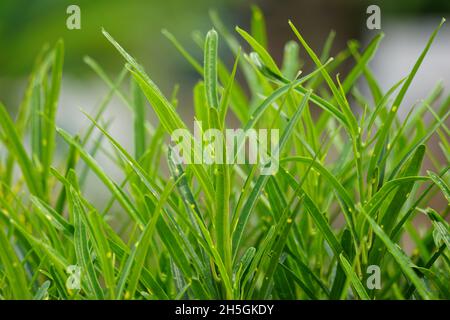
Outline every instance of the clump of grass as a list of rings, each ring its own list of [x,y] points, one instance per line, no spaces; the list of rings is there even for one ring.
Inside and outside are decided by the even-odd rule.
[[[124,58],[125,67],[116,80],[112,80],[93,59],[86,57],[86,62],[109,87],[109,91],[95,115],[84,114],[89,124],[79,135],[73,136],[55,125],[63,65],[63,42],[38,57],[16,119],[12,119],[4,106],[0,105],[0,121],[2,148],[0,169],[0,298],[7,299],[407,299],[450,298],[448,206],[439,212],[429,207],[431,198],[439,193],[449,202],[449,132],[445,122],[449,115],[450,97],[439,103],[440,87],[410,111],[405,121],[397,115],[406,93],[442,24],[433,33],[410,73],[385,93],[373,76],[369,64],[382,38],[379,34],[364,49],[355,41],[333,59],[329,56],[334,34],[330,34],[319,56],[310,48],[298,29],[289,21],[295,39],[286,44],[282,68],[278,66],[268,52],[264,18],[255,7],[250,34],[238,27],[236,35],[226,28],[214,12],[211,16],[215,28],[204,36],[198,33],[193,38],[204,53],[204,62],[198,61],[167,31],[162,31],[199,74],[199,80],[193,89],[195,117],[207,127],[225,131],[227,115],[233,114],[243,129],[272,128],[280,130],[280,171],[272,176],[260,175],[258,165],[203,164],[177,165],[165,140],[175,129],[191,127],[179,115],[176,93],[167,99],[140,65],[104,30],[105,36]],[[134,150],[126,150],[107,129],[103,113],[113,95],[118,96],[134,115]],[[109,191],[111,199],[104,207],[94,206],[86,197],[84,184],[87,174],[94,174]],[[110,143],[116,152],[112,156],[125,177],[123,181],[114,181],[95,158],[104,143]],[[70,264],[81,268],[80,288],[69,289],[66,284]],[[380,267],[381,289],[373,289],[367,286],[369,265]],[[218,56],[218,45],[228,47],[236,58],[231,72]],[[54,160],[56,136],[60,136],[69,149],[63,162],[56,164]],[[412,220],[419,214],[429,218],[432,226],[423,232],[416,229]],[[427,146],[434,134],[446,159],[441,162]],[[351,59],[355,65],[344,78],[336,74],[337,67]],[[416,249],[409,256],[400,244],[405,235],[411,238]],[[310,73],[299,73],[303,59],[312,59],[316,68]],[[146,117],[146,99],[160,121],[156,124]],[[371,96],[363,96],[357,88],[361,80],[367,81]],[[241,52],[238,35],[250,46],[251,54]],[[234,79],[239,71],[247,83],[245,87]],[[160,171],[161,158],[168,163],[169,173]],[[124,91],[122,83],[130,78],[131,92]],[[425,157],[432,161],[426,172],[423,165]],[[124,215],[128,218],[118,226],[116,217]],[[432,114],[431,121],[423,121],[427,113]],[[29,136],[29,147],[24,143]]]

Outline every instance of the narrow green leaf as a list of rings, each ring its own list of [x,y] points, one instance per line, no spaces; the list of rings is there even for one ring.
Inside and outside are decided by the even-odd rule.
[[[251,33],[253,37],[263,48],[267,49],[267,38],[266,25],[263,13],[259,7],[255,5],[253,5],[251,9],[252,9],[251,29]]]
[[[281,76],[281,72],[274,61],[270,55],[262,45],[249,34],[245,31],[238,27],[236,27],[236,31],[248,42],[253,49],[259,56],[264,64],[270,71],[276,75]]]
[[[446,182],[439,176],[431,171],[427,171],[428,174],[433,181],[441,190],[448,203],[450,204],[450,189]]]
[[[383,230],[363,209],[362,214],[367,220],[375,233],[381,240],[384,244],[392,256],[396,261],[404,273],[407,278],[414,284],[418,292],[422,298],[431,300],[432,296],[425,287],[424,285],[413,269],[414,265],[398,245],[394,244],[387,234]]]
[[[42,191],[38,183],[38,179],[35,179],[39,176],[28,157],[25,149],[16,130],[13,122],[6,109],[2,103],[0,103],[0,125],[3,129],[3,133],[5,137],[6,141],[6,145],[9,150],[15,157],[21,169],[24,178],[31,193],[33,194],[40,195]]]
[[[362,300],[368,300],[370,299],[363,285],[357,275],[354,271],[353,268],[349,262],[344,256],[343,254],[340,254],[339,257],[340,260],[344,270],[351,282],[353,286],[353,287],[358,295]]]
[[[219,108],[218,96],[217,61],[218,39],[218,33],[213,29],[207,33],[205,44],[204,55],[204,72],[205,90],[206,94],[207,102],[210,108]]]

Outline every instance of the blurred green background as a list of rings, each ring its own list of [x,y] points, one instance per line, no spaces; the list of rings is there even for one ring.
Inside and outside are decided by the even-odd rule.
[[[101,27],[105,28],[121,42],[130,52],[134,53],[156,78],[162,81],[163,87],[167,85],[168,79],[189,77],[192,71],[181,59],[161,34],[161,29],[166,28],[173,32],[187,47],[198,53],[190,39],[191,31],[196,30],[206,31],[210,26],[208,14],[209,9],[215,9],[231,28],[237,24],[247,27],[250,13],[250,4],[255,3],[261,6],[266,15],[270,33],[270,45],[276,56],[280,57],[284,42],[291,37],[286,21],[290,17],[303,29],[314,45],[320,45],[329,30],[333,28],[338,31],[338,40],[344,41],[351,37],[359,37],[364,26],[365,9],[369,3],[381,5],[383,14],[408,15],[418,15],[447,12],[450,10],[450,0],[406,0],[386,1],[342,0],[278,0],[245,1],[235,0],[196,0],[192,1],[178,0],[128,0],[80,0],[76,1],[56,0],[1,0],[0,5],[0,37],[2,45],[0,52],[0,92],[2,100],[10,100],[15,88],[29,72],[35,57],[45,43],[53,43],[60,37],[64,38],[66,45],[66,56],[65,73],[83,77],[89,71],[82,61],[83,55],[89,55],[100,61],[111,69],[117,69],[122,62],[101,34]],[[65,22],[67,18],[66,9],[71,3],[81,7],[82,30],[67,30]]]
[[[0,0],[0,98],[12,111],[16,108],[22,96],[22,92],[35,59],[44,44],[53,44],[59,37],[64,39],[66,49],[64,71],[64,77],[82,81],[96,77],[83,60],[84,55],[90,55],[114,76],[124,62],[101,34],[102,26],[110,33],[132,54],[138,59],[167,95],[176,83],[181,84],[181,95],[199,78],[194,70],[190,67],[161,33],[161,29],[165,28],[172,32],[189,51],[201,61],[202,53],[192,40],[192,31],[206,32],[212,25],[209,18],[209,10],[216,10],[231,31],[236,24],[248,30],[252,3],[261,7],[266,17],[269,35],[269,46],[276,59],[280,62],[284,45],[293,36],[287,24],[287,19],[292,19],[301,30],[312,47],[319,52],[329,31],[333,28],[337,33],[333,54],[346,47],[347,40],[354,38],[363,40],[378,31],[368,31],[365,26],[366,9],[369,4],[378,4],[382,9],[382,22],[388,17],[401,19],[405,17],[416,17],[417,21],[426,16],[442,16],[450,12],[450,0],[395,0],[256,0],[252,1],[234,0],[163,0],[76,0]],[[70,30],[66,29],[67,7],[76,3],[81,9],[81,30]],[[220,48],[227,63],[233,60],[223,43]]]
[[[313,47],[319,48],[331,28],[337,31],[337,50],[344,46],[348,38],[359,38],[365,30],[365,9],[368,4],[379,4],[383,15],[416,16],[450,12],[450,0],[401,0],[391,1],[339,0],[271,0],[251,1],[229,0],[196,0],[192,1],[180,0],[80,0],[76,1],[56,0],[0,0],[0,39],[2,43],[0,53],[0,99],[10,106],[17,104],[26,76],[30,71],[34,60],[42,46],[46,43],[52,44],[61,36],[65,41],[66,48],[65,63],[65,74],[80,78],[93,75],[82,60],[84,55],[92,56],[110,70],[118,70],[122,61],[101,34],[101,27],[105,28],[126,48],[137,57],[162,87],[168,89],[174,82],[183,83],[195,77],[195,73],[161,34],[160,30],[167,27],[189,49],[200,58],[201,52],[190,39],[193,30],[206,31],[211,25],[208,14],[210,9],[215,9],[230,28],[238,24],[244,27],[248,27],[251,3],[257,4],[264,10],[270,35],[269,44],[276,58],[281,59],[283,45],[292,35],[286,22],[289,17],[300,26]],[[66,8],[73,3],[81,8],[82,30],[67,30],[66,25]]]
[[[79,77],[91,76],[92,72],[82,61],[83,56],[88,55],[100,62],[102,66],[110,70],[117,70],[124,63],[100,32],[103,27],[122,43],[121,44],[140,59],[148,67],[150,72],[163,81],[170,79],[174,73],[180,77],[186,73],[178,68],[189,68],[181,63],[182,59],[174,52],[172,47],[161,33],[161,28],[168,28],[182,39],[187,39],[193,29],[205,30],[209,27],[208,12],[212,2],[206,0],[194,1],[184,1],[176,0],[152,1],[136,0],[132,1],[90,0],[71,1],[49,0],[0,0],[0,38],[3,46],[0,52],[0,73],[2,98],[11,99],[11,89],[18,85],[31,70],[34,59],[44,44],[53,44],[60,37],[64,39],[66,48],[64,74]],[[67,7],[73,3],[81,8],[81,30],[70,30],[66,29]],[[235,6],[236,1],[215,1],[214,8],[228,16],[226,9]]]

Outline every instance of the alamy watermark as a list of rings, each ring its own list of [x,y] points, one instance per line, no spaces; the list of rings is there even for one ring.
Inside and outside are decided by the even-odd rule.
[[[368,5],[366,12],[369,16],[366,21],[366,25],[369,30],[380,30],[381,28],[381,10],[379,6],[375,5],[370,5],[369,7]]]
[[[81,11],[79,6],[77,5],[69,5],[66,10],[66,13],[69,15],[66,20],[66,27],[70,30],[80,30],[81,28]]]
[[[66,270],[68,277],[66,280],[66,288],[69,290],[80,290],[81,286],[81,267],[80,267],[76,265],[69,265]]]
[[[173,159],[176,164],[246,164],[259,165],[261,175],[272,175],[277,173],[279,168],[279,129],[227,129],[223,131],[212,128],[203,131],[202,121],[194,121],[194,133],[193,137],[188,129],[178,129],[173,131],[171,136]]]
[[[381,289],[381,271],[379,266],[377,265],[369,265],[367,268],[366,273],[371,275],[367,277],[366,284],[367,288],[371,290],[377,289],[377,290]]]

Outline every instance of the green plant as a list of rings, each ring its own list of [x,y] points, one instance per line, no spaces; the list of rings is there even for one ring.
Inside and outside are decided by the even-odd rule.
[[[211,15],[215,28],[205,36],[194,34],[194,40],[205,51],[203,64],[190,55],[168,30],[163,32],[199,74],[201,79],[193,89],[195,116],[209,128],[226,129],[226,116],[232,112],[243,128],[272,128],[280,130],[280,170],[273,176],[259,175],[258,165],[203,164],[177,165],[165,140],[176,129],[188,127],[177,112],[176,87],[171,98],[167,99],[138,63],[105,31],[105,36],[125,59],[126,64],[116,81],[110,79],[96,62],[89,58],[84,59],[110,89],[94,117],[86,114],[89,124],[84,133],[73,136],[55,125],[63,62],[63,42],[43,52],[37,60],[16,119],[12,119],[4,106],[0,105],[0,121],[2,148],[0,167],[0,296],[4,299],[271,299],[409,299],[450,298],[448,206],[439,213],[428,207],[430,199],[439,193],[449,202],[449,132],[445,122],[449,114],[450,96],[438,105],[441,86],[408,113],[406,120],[399,120],[397,111],[441,24],[433,34],[409,75],[386,92],[381,90],[368,65],[383,36],[378,34],[363,50],[355,40],[333,60],[329,56],[334,34],[330,33],[320,57],[311,49],[293,24],[289,23],[296,37],[317,68],[307,75],[300,74],[299,43],[291,40],[286,46],[281,70],[268,53],[264,19],[259,10],[254,8],[251,34],[237,27],[236,32],[252,47],[251,55],[242,54],[237,38],[225,28],[215,13]],[[102,116],[113,95],[118,96],[134,115],[134,152],[128,151],[116,141]],[[92,172],[110,192],[111,200],[102,208],[93,206],[83,194],[87,172]],[[95,158],[105,141],[113,146],[116,153],[109,155],[124,174],[123,182],[113,181]],[[380,266],[382,286],[380,290],[370,290],[366,284],[369,265]],[[231,73],[217,54],[219,41],[228,45],[236,58]],[[81,267],[81,289],[67,289],[68,265]],[[60,136],[69,149],[63,162],[53,168],[56,136]],[[433,223],[423,234],[412,225],[414,217],[422,211]],[[433,135],[437,135],[445,160],[443,164],[426,146]],[[349,58],[356,62],[345,78],[334,75],[337,68]],[[408,234],[417,249],[409,255],[397,244]],[[152,125],[146,117],[146,98],[160,121]],[[359,79],[367,80],[372,97],[364,97],[358,90]],[[234,79],[239,68],[246,81],[248,90]],[[123,83],[129,77],[131,82],[129,94],[124,91]],[[426,175],[423,166],[424,157],[432,161]],[[169,172],[160,169],[161,158],[168,163]],[[426,113],[432,114],[431,122],[423,120]],[[30,142],[29,150],[24,142],[27,136]]]

